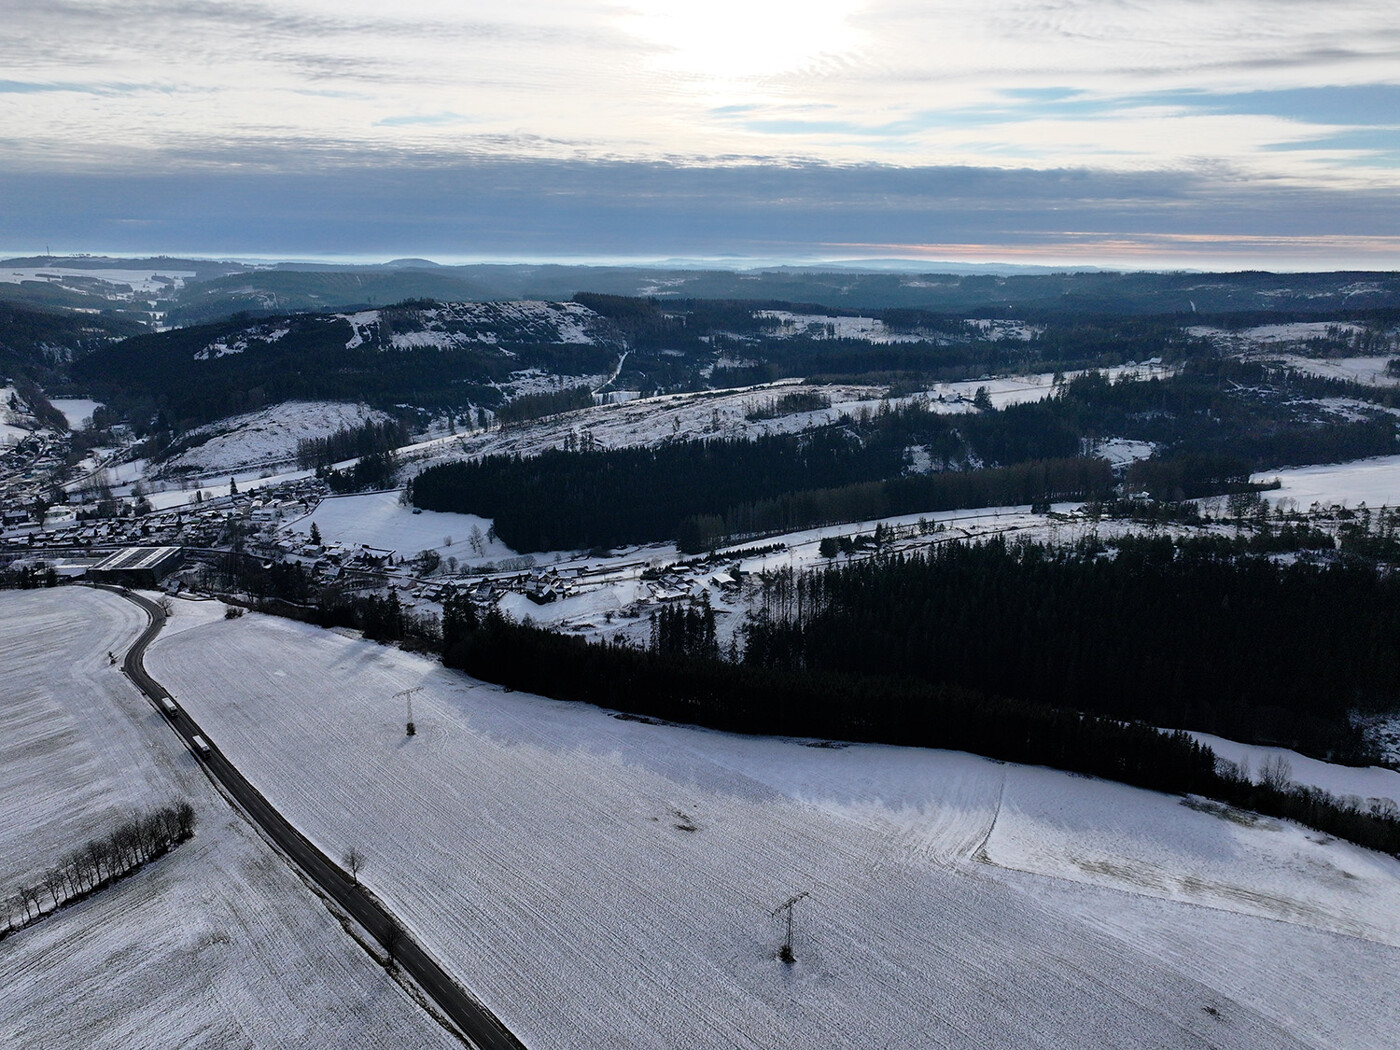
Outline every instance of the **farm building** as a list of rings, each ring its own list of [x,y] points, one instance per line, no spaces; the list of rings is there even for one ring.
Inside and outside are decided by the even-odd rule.
[[[88,570],[87,578],[93,581],[138,587],[153,587],[183,564],[183,548],[174,546],[159,547],[132,547],[119,550]]]

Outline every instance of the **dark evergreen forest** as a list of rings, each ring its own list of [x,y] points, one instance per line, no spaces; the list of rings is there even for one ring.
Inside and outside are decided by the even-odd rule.
[[[412,480],[409,490],[413,504],[424,509],[475,513],[494,518],[497,536],[518,550],[576,549],[677,539],[683,550],[698,552],[725,538],[878,516],[978,506],[1020,504],[1050,498],[1087,498],[1106,494],[1113,478],[1106,462],[1075,457],[1019,462],[1010,467],[903,477],[906,445],[918,434],[950,449],[961,449],[950,417],[914,409],[884,414],[864,426],[826,426],[808,434],[671,442],[657,447],[574,451],[552,450],[535,457],[497,456],[429,467]],[[1028,440],[1018,452],[1040,451],[1037,443]]]
[[[1363,746],[1346,719],[1350,711],[1392,701],[1400,678],[1400,578],[1357,560],[1280,564],[1264,556],[1230,556],[1228,543],[1175,543],[1169,538],[1121,539],[1111,553],[1092,543],[1077,548],[948,542],[923,555],[867,560],[806,575],[776,575],[764,581],[761,610],[745,628],[745,662],[754,666],[854,675],[892,675],[1018,697],[1056,707],[1276,744],[1342,761],[1360,759]]]
[[[424,509],[475,513],[494,518],[498,535],[518,550],[578,549],[674,539],[690,553],[736,538],[889,515],[1106,497],[1115,483],[1106,463],[1078,455],[1109,435],[1156,443],[1159,451],[1126,470],[1126,489],[1166,501],[1249,491],[1251,473],[1270,466],[1336,461],[1396,451],[1397,419],[1387,411],[1395,392],[1271,371],[1261,365],[1201,360],[1171,378],[1110,382],[1099,372],[1079,376],[1046,400],[950,416],[919,402],[837,422],[800,436],[673,441],[656,448],[560,450],[530,458],[497,456],[428,468],[410,483],[413,502]],[[1319,412],[1310,398],[1343,397],[1374,408],[1349,421]],[[909,474],[908,449],[923,448],[934,468],[932,474]]]

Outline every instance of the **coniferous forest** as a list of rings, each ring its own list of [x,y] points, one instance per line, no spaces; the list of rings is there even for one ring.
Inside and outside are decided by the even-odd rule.
[[[827,428],[804,439],[794,436],[678,442],[657,447],[571,452],[552,450],[535,457],[489,456],[479,461],[442,464],[423,471],[410,483],[410,499],[422,509],[480,514],[494,519],[496,534],[516,550],[581,549],[676,539],[683,551],[701,552],[722,539],[879,516],[981,506],[1021,504],[1046,499],[1096,498],[1106,493],[1113,482],[1107,462],[1079,457],[1022,463],[1007,467],[902,477],[902,447],[858,440],[839,428]]]
[[[1073,379],[1044,401],[945,415],[916,400],[857,419],[848,415],[806,434],[739,439],[673,440],[654,448],[555,450],[533,458],[497,456],[430,467],[411,481],[411,499],[420,508],[493,517],[498,535],[517,550],[578,549],[675,539],[686,552],[698,552],[728,540],[837,522],[952,509],[1105,497],[1115,482],[1106,464],[1081,455],[1106,434],[1157,444],[1157,453],[1132,465],[1125,478],[1129,489],[1172,501],[1247,490],[1251,472],[1271,466],[1335,461],[1394,452],[1400,445],[1391,390],[1275,372],[1258,364],[1198,359],[1170,378],[1112,382],[1094,371]],[[1351,420],[1317,417],[1306,398],[1347,397],[1366,407]],[[909,450],[923,449],[932,472],[912,473]]]
[[[1284,746],[1343,761],[1361,758],[1362,743],[1348,722],[1348,712],[1386,703],[1400,672],[1400,579],[1359,561],[1280,564],[1263,555],[1223,556],[1216,545],[1144,537],[1120,539],[1110,552],[1095,542],[1073,547],[946,542],[923,555],[868,560],[804,575],[774,574],[761,585],[759,611],[746,627],[745,661],[753,666],[858,675],[891,675],[930,683],[951,684],[1069,709]]]

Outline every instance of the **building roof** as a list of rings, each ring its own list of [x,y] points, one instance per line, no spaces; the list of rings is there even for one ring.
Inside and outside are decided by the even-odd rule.
[[[136,571],[155,568],[170,558],[179,555],[183,548],[176,546],[162,546],[160,547],[136,547],[126,548],[111,555],[92,568],[96,570],[123,570]]]

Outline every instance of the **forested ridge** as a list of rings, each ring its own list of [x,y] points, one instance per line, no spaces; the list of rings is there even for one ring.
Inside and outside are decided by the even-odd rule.
[[[1122,538],[1110,553],[1094,543],[1071,548],[1026,544],[948,542],[921,554],[877,559],[765,580],[759,612],[745,628],[745,662],[756,666],[855,675],[893,675],[1032,700],[1052,706],[1278,744],[1335,759],[1358,760],[1363,745],[1348,721],[1350,711],[1393,704],[1400,684],[1400,578],[1359,560],[1282,564],[1263,556],[1227,555],[1228,545],[1181,543],[1165,538]]]
[[[1107,462],[1076,457],[1018,462],[1006,467],[905,477],[905,446],[913,434],[949,437],[960,448],[948,417],[916,409],[889,413],[862,430],[835,424],[805,434],[670,442],[654,447],[575,451],[549,450],[535,457],[498,456],[438,465],[424,470],[408,485],[411,502],[423,509],[481,514],[493,518],[497,535],[517,550],[575,549],[676,539],[686,551],[699,551],[724,538],[880,516],[976,506],[1022,504],[1044,499],[1094,498],[1104,495],[1113,481]]]
[[[562,375],[598,374],[614,367],[618,353],[610,346],[513,342],[507,355],[494,345],[394,347],[390,342],[395,321],[408,330],[419,305],[380,309],[376,340],[355,344],[356,329],[337,315],[306,314],[274,319],[286,333],[273,338],[273,320],[254,325],[247,316],[197,327],[134,336],[73,363],[72,376],[113,405],[159,409],[181,428],[288,400],[359,400],[390,410],[406,405],[428,409],[461,409],[468,405],[494,407],[503,400],[496,386],[517,369],[538,368]],[[206,353],[220,343],[241,347],[237,351]]]
[[[1200,360],[1169,377],[1110,381],[1098,371],[1077,376],[1044,400],[958,414],[939,413],[931,402],[915,399],[855,418],[849,415],[800,435],[667,442],[657,448],[554,450],[532,458],[499,456],[429,467],[410,483],[411,499],[424,509],[475,513],[495,519],[498,536],[519,550],[573,549],[672,540],[691,553],[733,538],[892,515],[1106,497],[1115,483],[1106,464],[1081,454],[1109,436],[1154,443],[1158,451],[1125,470],[1126,489],[1170,501],[1246,491],[1252,472],[1271,466],[1335,461],[1396,452],[1400,435],[1391,409],[1395,391],[1288,374],[1256,364]],[[1348,398],[1362,406],[1345,421],[1316,408],[1317,398]],[[912,473],[910,449],[923,450],[933,472]]]

